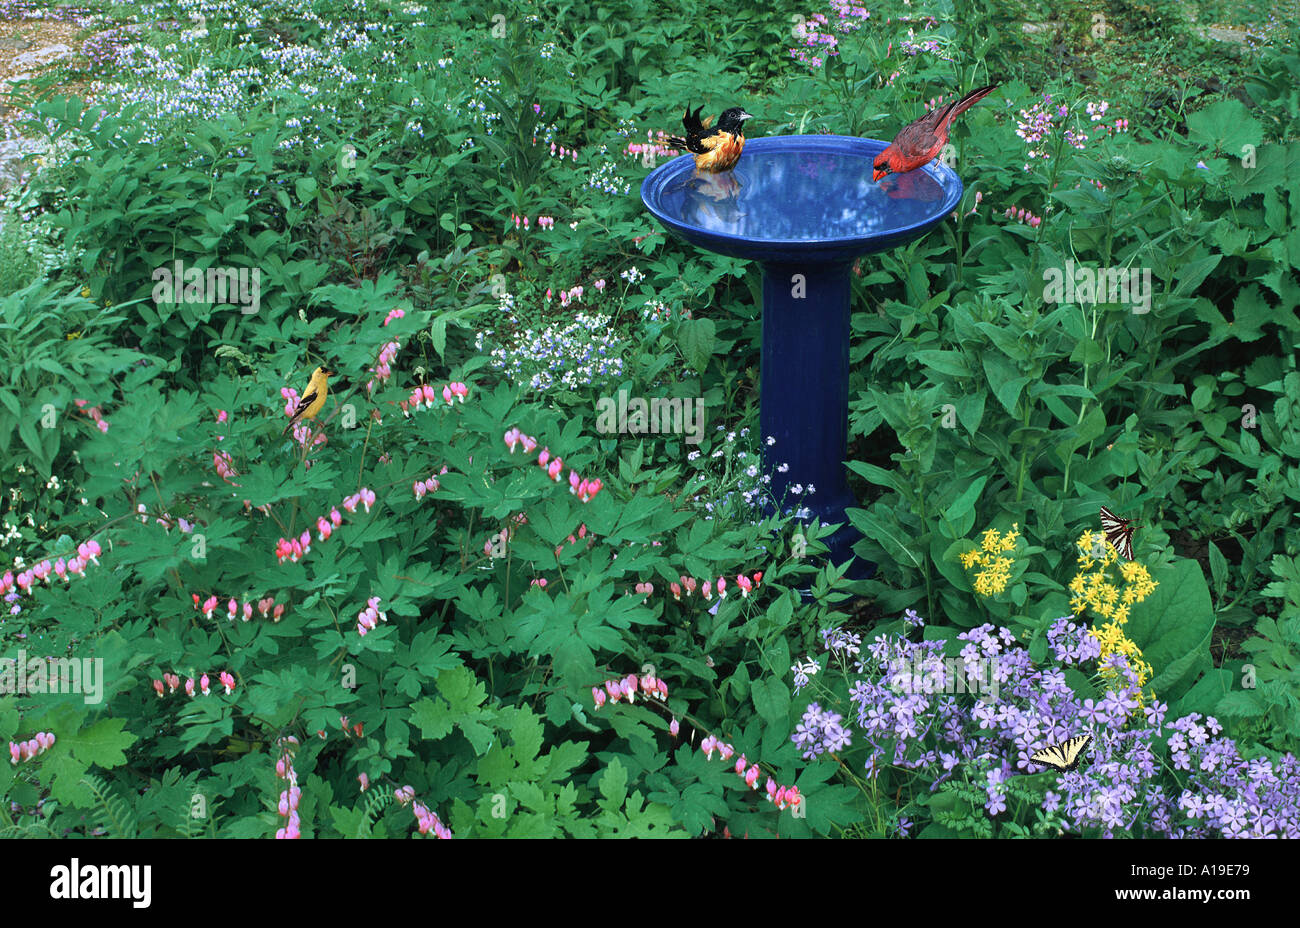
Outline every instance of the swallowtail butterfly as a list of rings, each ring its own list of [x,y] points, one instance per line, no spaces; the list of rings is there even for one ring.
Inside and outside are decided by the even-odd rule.
[[[1123,558],[1133,561],[1132,544],[1133,531],[1139,525],[1132,520],[1119,517],[1103,505],[1100,510],[1102,528],[1106,535],[1108,541]]]
[[[1081,735],[1069,739],[1057,745],[1051,745],[1044,749],[1033,753],[1030,757],[1031,762],[1052,767],[1062,772],[1074,771],[1078,767],[1081,755],[1092,739],[1092,735]]]

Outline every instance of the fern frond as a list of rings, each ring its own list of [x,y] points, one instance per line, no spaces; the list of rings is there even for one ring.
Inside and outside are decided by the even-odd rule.
[[[127,838],[136,837],[136,822],[131,810],[125,801],[111,790],[105,781],[91,774],[86,774],[81,780],[95,797],[96,802],[93,808],[98,817],[97,825],[106,829],[110,837]]]
[[[365,804],[363,815],[356,837],[360,838],[369,836],[373,829],[374,823],[388,806],[392,803],[394,789],[385,783],[371,788]]]

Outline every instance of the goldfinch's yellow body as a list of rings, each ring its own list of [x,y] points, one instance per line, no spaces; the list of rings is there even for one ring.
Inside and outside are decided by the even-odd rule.
[[[294,412],[284,430],[282,436],[291,428],[302,421],[315,418],[324,406],[328,393],[328,378],[335,372],[317,366],[303,391]]]

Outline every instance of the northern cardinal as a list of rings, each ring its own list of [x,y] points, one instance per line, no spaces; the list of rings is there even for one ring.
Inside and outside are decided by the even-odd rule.
[[[700,117],[701,106],[693,112],[687,109],[683,118],[683,124],[686,130],[686,138],[670,137],[668,142],[679,149],[684,149],[694,154],[697,172],[717,173],[733,169],[742,154],[744,145],[743,122],[753,117],[741,107],[732,107],[722,112],[718,118],[716,126],[709,128],[714,118],[709,116],[702,123]]]
[[[951,120],[997,88],[996,84],[975,89],[957,100],[927,113],[902,129],[890,144],[874,159],[872,180],[877,181],[891,173],[904,174],[923,166],[938,156],[948,140]]]

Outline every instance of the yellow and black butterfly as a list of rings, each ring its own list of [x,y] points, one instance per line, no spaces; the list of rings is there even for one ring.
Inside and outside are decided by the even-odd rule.
[[[1106,507],[1102,505],[1100,512],[1102,528],[1106,535],[1108,541],[1123,558],[1133,561],[1132,540],[1134,529],[1141,525],[1132,520],[1119,517]]]
[[[1061,772],[1073,771],[1078,767],[1081,755],[1092,739],[1092,735],[1081,735],[1069,739],[1057,745],[1051,745],[1044,749],[1031,754],[1030,761],[1044,766],[1050,766]]]

